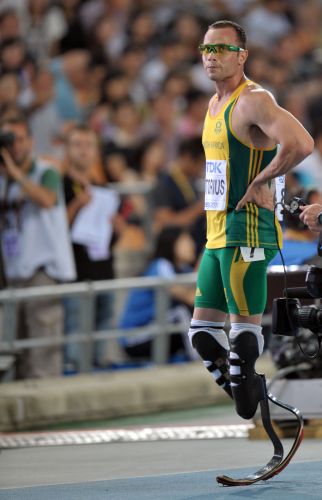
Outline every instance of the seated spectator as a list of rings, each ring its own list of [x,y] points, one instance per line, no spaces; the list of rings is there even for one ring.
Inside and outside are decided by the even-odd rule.
[[[192,266],[195,260],[195,245],[189,233],[179,227],[171,227],[163,230],[158,236],[154,253],[142,276],[156,276],[167,279],[171,279],[179,273],[192,271]],[[156,318],[156,292],[152,289],[139,289],[130,291],[119,322],[119,327],[126,329],[145,326],[153,323]],[[167,313],[167,322],[173,324],[184,321],[189,326],[194,299],[195,288],[178,285],[173,285],[170,289],[170,306]],[[152,339],[151,335],[144,333],[121,339],[121,343],[125,351],[130,358],[151,358],[152,348]],[[186,337],[186,333],[172,333],[170,337],[168,357],[170,361],[171,356],[182,354],[191,359],[192,355]]]
[[[196,244],[197,254],[198,256],[205,244],[205,225],[204,200],[198,189],[197,181],[200,180],[204,170],[204,152],[201,139],[199,137],[183,141],[180,146],[178,155],[169,172],[162,177],[156,187],[154,200],[155,202],[154,225],[157,232],[168,226],[178,226],[187,229],[191,234]]]

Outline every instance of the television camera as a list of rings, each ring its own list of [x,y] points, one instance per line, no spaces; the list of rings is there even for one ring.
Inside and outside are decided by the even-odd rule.
[[[273,299],[272,312],[272,333],[275,335],[285,336],[290,338],[278,342],[277,338],[273,338],[271,347],[273,359],[279,368],[283,368],[290,365],[297,365],[304,362],[308,362],[311,366],[311,370],[322,372],[322,359],[317,359],[322,341],[322,306],[316,303],[307,305],[302,305],[300,299],[319,302],[317,299],[322,299],[322,268],[312,265],[307,268],[305,280],[305,286],[288,288],[284,289],[283,297]],[[293,197],[287,205],[283,204],[284,211],[290,215],[297,217],[300,212],[300,206],[306,205],[306,200],[299,197]],[[318,255],[322,256],[321,232],[317,249]],[[301,347],[305,344],[305,348]]]

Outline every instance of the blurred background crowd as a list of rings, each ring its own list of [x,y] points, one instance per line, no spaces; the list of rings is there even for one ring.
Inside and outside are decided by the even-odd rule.
[[[249,56],[246,66],[247,76],[271,91],[279,103],[301,121],[315,138],[315,152],[286,177],[288,195],[303,195],[307,201],[321,201],[322,185],[322,0],[213,0],[172,2],[165,0],[0,0],[0,123],[6,123],[23,116],[27,121],[33,142],[31,154],[56,170],[63,181],[68,226],[72,239],[77,281],[96,280],[139,274],[170,276],[177,272],[193,270],[205,241],[205,229],[203,213],[203,154],[201,139],[205,111],[214,89],[203,69],[198,47],[209,24],[219,19],[235,20],[245,28],[248,39]],[[109,236],[105,241],[109,248],[103,252],[76,241],[72,228],[80,210],[91,202],[93,195],[89,186],[106,186],[118,195],[117,210],[108,218]],[[293,217],[285,229],[286,239],[309,244],[299,260],[299,251],[289,246],[290,263],[308,261],[316,252],[310,244],[316,238]],[[193,240],[192,251],[186,239],[187,254],[180,249],[165,255],[157,253],[171,228]],[[97,302],[96,328],[106,329],[110,323],[113,300],[105,294]],[[65,332],[76,330],[79,311],[75,302],[65,300]],[[129,324],[124,315],[131,308],[128,302],[119,322],[123,327]],[[186,307],[191,308],[193,299],[186,293]],[[177,302],[183,295],[175,289],[173,300]],[[137,299],[146,305],[152,299],[142,296]],[[3,269],[2,288],[9,286]],[[75,362],[76,353],[69,353],[67,361]],[[143,325],[146,318],[141,317],[132,326]],[[98,352],[95,363],[105,365]],[[175,246],[175,237],[166,244]],[[150,265],[161,259],[161,265]]]

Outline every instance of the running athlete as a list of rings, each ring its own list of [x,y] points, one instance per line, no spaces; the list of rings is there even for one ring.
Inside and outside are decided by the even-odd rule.
[[[209,27],[199,48],[205,70],[210,80],[214,82],[215,93],[210,102],[205,121],[202,139],[206,157],[205,190],[205,207],[207,218],[207,244],[199,266],[194,312],[189,333],[191,343],[203,360],[205,366],[222,388],[234,398],[237,414],[246,419],[252,418],[255,412],[263,390],[260,376],[255,373],[255,361],[262,354],[264,342],[260,324],[267,299],[267,267],[281,243],[281,230],[275,217],[272,192],[269,188],[271,180],[286,173],[313,151],[313,139],[303,127],[290,113],[278,106],[271,94],[244,76],[244,66],[248,55],[245,32],[238,24],[225,20],[216,22]],[[230,318],[229,342],[223,329],[228,313]]]

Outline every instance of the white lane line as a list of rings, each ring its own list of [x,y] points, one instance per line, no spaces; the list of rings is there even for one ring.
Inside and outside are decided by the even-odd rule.
[[[0,434],[0,448],[4,449],[67,445],[93,444],[106,443],[131,442],[165,441],[176,440],[196,440],[238,438],[247,438],[249,429],[253,428],[254,424],[240,424],[237,425],[191,426],[169,427],[147,427],[132,429],[85,430],[75,431],[43,432],[17,433],[4,433]]]

